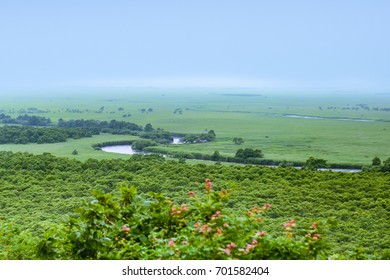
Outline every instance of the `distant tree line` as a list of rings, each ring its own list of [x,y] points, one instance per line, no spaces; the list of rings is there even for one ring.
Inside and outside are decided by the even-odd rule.
[[[60,118],[58,122],[58,127],[77,127],[86,129],[91,131],[92,134],[106,133],[126,135],[125,134],[133,135],[137,135],[137,132],[144,130],[142,127],[134,123],[122,121],[112,120],[109,122],[105,121],[91,120],[72,120],[66,121]]]
[[[71,138],[76,139],[87,137],[91,137],[93,135],[88,130],[81,128],[71,128],[69,127],[65,128],[43,127],[16,126],[15,126],[2,126],[0,129],[0,144],[16,144],[39,143],[37,144],[50,143],[65,142],[67,138]]]
[[[30,126],[47,126],[51,124],[51,120],[49,118],[37,116],[21,115],[15,118],[13,118],[10,116],[3,113],[1,113],[0,116],[0,123],[9,124],[27,125]]]

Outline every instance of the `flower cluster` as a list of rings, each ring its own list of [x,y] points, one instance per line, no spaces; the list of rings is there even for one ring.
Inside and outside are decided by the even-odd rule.
[[[288,222],[283,224],[283,225],[286,230],[290,230],[294,227],[296,226],[295,220],[293,219],[292,219]]]
[[[131,230],[127,225],[123,225],[121,228],[121,231],[127,233],[131,231]]]
[[[305,236],[312,238],[314,240],[318,240],[320,238],[320,234],[317,233],[313,234],[309,233]]]
[[[206,225],[201,226],[198,231],[201,233],[209,233],[212,229],[212,227],[208,224],[204,224]]]
[[[175,207],[172,207],[171,212],[172,215],[178,215],[180,214],[188,211],[188,208],[186,204],[182,204],[180,208],[179,209]]]
[[[226,255],[230,255],[231,251],[235,248],[236,248],[236,244],[234,242],[230,242],[232,243],[227,244],[225,249],[222,249],[222,250]]]
[[[211,220],[214,220],[221,216],[221,211],[216,211],[216,213],[212,215]]]
[[[258,232],[255,234],[259,236],[262,237],[266,235],[266,232],[262,231]]]
[[[213,189],[212,188],[213,185],[210,179],[208,177],[205,181],[205,187],[208,193],[209,192]]]

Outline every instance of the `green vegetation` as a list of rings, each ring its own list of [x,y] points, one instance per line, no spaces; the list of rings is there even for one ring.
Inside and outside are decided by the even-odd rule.
[[[17,126],[7,126],[9,125],[0,127],[0,144],[5,144],[12,143],[16,144],[39,143],[37,144],[52,143],[65,142],[69,138],[77,139],[85,137],[92,137],[92,133],[88,130],[83,128],[63,127],[59,128],[47,127],[43,127]]]
[[[199,197],[191,190],[188,195],[193,198],[188,204],[176,205],[162,194],[150,192],[146,195],[137,195],[137,188],[124,186],[120,188],[121,195],[119,199],[101,192],[95,192],[94,199],[78,209],[79,217],[71,219],[69,223],[47,233],[37,246],[37,255],[44,259],[142,259],[187,259],[191,260],[230,259],[244,259],[248,260],[271,259],[309,259],[326,258],[321,226],[316,222],[294,231],[297,223],[292,219],[284,224],[285,232],[280,234],[273,235],[263,231],[265,221],[268,217],[267,212],[271,205],[266,203],[261,209],[256,206],[240,215],[230,214],[226,206],[228,195],[227,190],[213,191],[210,179],[206,179],[206,196]]]
[[[236,137],[234,138],[233,139],[233,143],[237,144],[235,145],[240,145],[244,143],[244,140],[240,137]]]
[[[51,120],[47,118],[33,115],[34,116],[25,115],[20,115],[16,118],[14,120],[11,116],[1,113],[0,116],[0,122],[6,124],[16,124],[20,125],[37,126],[47,126],[51,124]],[[38,110],[34,112],[40,112]]]
[[[236,151],[235,157],[243,159],[254,158],[260,158],[264,157],[264,156],[261,150],[257,149],[254,149],[247,148],[243,149],[240,149]]]
[[[326,164],[326,160],[312,157],[310,157],[305,163],[303,167],[304,169],[313,170],[317,170],[320,168],[325,168],[329,167],[327,163]]]
[[[168,213],[147,212],[137,207],[138,203],[155,203],[153,197],[146,198],[145,202],[137,200],[134,206],[137,219],[123,220],[122,216],[125,209],[119,210],[116,205],[121,201],[113,198],[114,204],[108,203],[109,199],[95,192],[111,193],[113,197],[120,197],[120,189],[135,186],[142,197],[149,192],[165,194],[178,210],[181,204],[187,204],[189,209],[197,209],[188,193],[192,191],[203,201],[207,201],[207,193],[204,194],[204,177],[213,177],[214,189],[217,193],[225,189],[229,195],[222,207],[224,218],[233,220],[244,215],[248,210],[268,204],[272,205],[266,215],[261,214],[265,222],[253,228],[236,243],[242,247],[247,243],[255,230],[264,231],[278,244],[278,237],[287,234],[283,226],[287,221],[296,220],[297,232],[292,232],[298,239],[296,245],[305,251],[300,234],[307,231],[312,222],[331,218],[332,222],[327,226],[329,230],[321,233],[321,258],[325,256],[338,259],[365,258],[375,259],[388,258],[389,238],[390,172],[366,172],[356,173],[324,172],[286,168],[272,168],[257,166],[233,166],[194,164],[190,165],[166,159],[156,155],[143,156],[135,155],[125,160],[100,160],[90,159],[83,162],[71,159],[55,157],[49,154],[35,155],[20,153],[0,152],[0,186],[2,195],[0,199],[0,234],[2,258],[39,258],[37,244],[46,244],[45,248],[49,249],[47,243],[60,233],[52,227],[70,227],[68,233],[86,229],[79,226],[86,225],[85,214],[73,213],[74,209],[82,207],[84,198],[86,210],[93,208],[95,212],[87,212],[103,218],[105,211],[116,213],[114,225],[100,224],[108,229],[95,232],[104,244],[105,233],[111,239],[114,234],[127,234],[116,230],[124,225],[131,228],[139,222],[145,226],[151,214],[166,220]],[[192,226],[181,231],[159,237],[159,248],[171,249],[167,244],[171,238],[177,238],[177,245],[186,236],[200,240],[201,236],[193,236],[185,230],[194,230]],[[55,243],[53,250],[58,246],[58,255],[51,255],[52,258],[72,258],[76,256],[62,245]],[[120,245],[112,240],[106,244],[112,251],[118,245],[122,254],[127,250],[126,243]],[[195,210],[189,221],[196,222],[199,212]],[[101,251],[101,258],[117,258],[108,255]],[[305,258],[313,255],[303,253],[296,258]],[[165,198],[161,201],[161,207],[168,207]],[[99,203],[95,204],[92,192],[97,196]],[[230,236],[231,242],[236,242],[232,231]],[[69,224],[67,216],[75,220]],[[223,239],[214,250],[228,239]],[[214,225],[210,225],[213,231],[218,230]],[[248,227],[243,220],[243,228]],[[198,258],[189,254],[188,258]],[[287,254],[280,258],[289,258]],[[147,220],[140,221],[141,216]],[[141,246],[146,243],[136,243]],[[226,243],[221,249],[226,249]]]

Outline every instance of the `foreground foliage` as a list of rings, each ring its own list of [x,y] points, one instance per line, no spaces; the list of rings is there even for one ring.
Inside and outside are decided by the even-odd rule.
[[[193,198],[189,204],[176,205],[162,194],[150,192],[145,196],[138,195],[134,187],[122,186],[120,199],[115,199],[112,195],[95,192],[95,198],[76,211],[81,215],[74,219],[70,219],[67,224],[54,231],[49,231],[40,242],[38,246],[38,254],[39,258],[82,259],[219,259],[313,259],[326,257],[318,223],[314,222],[305,229],[293,230],[296,226],[295,219],[284,223],[285,232],[277,236],[264,231],[263,220],[268,218],[266,213],[272,205],[266,203],[261,209],[257,206],[243,213],[232,213],[225,207],[228,196],[227,190],[213,191],[211,181],[206,179],[206,195],[200,198],[191,190],[188,195]]]

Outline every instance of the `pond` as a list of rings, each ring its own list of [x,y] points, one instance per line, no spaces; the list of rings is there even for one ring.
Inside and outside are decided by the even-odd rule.
[[[149,153],[135,150],[130,146],[132,145],[115,145],[113,146],[106,146],[101,148],[102,151],[112,153],[126,154],[130,155],[137,154],[151,154]],[[171,144],[177,145],[184,144],[181,137],[173,137],[173,140]]]
[[[112,153],[127,154],[131,155],[136,154],[147,154],[144,152],[137,151],[132,149],[131,145],[118,145],[116,146],[110,146],[102,147],[101,149],[102,151]]]

